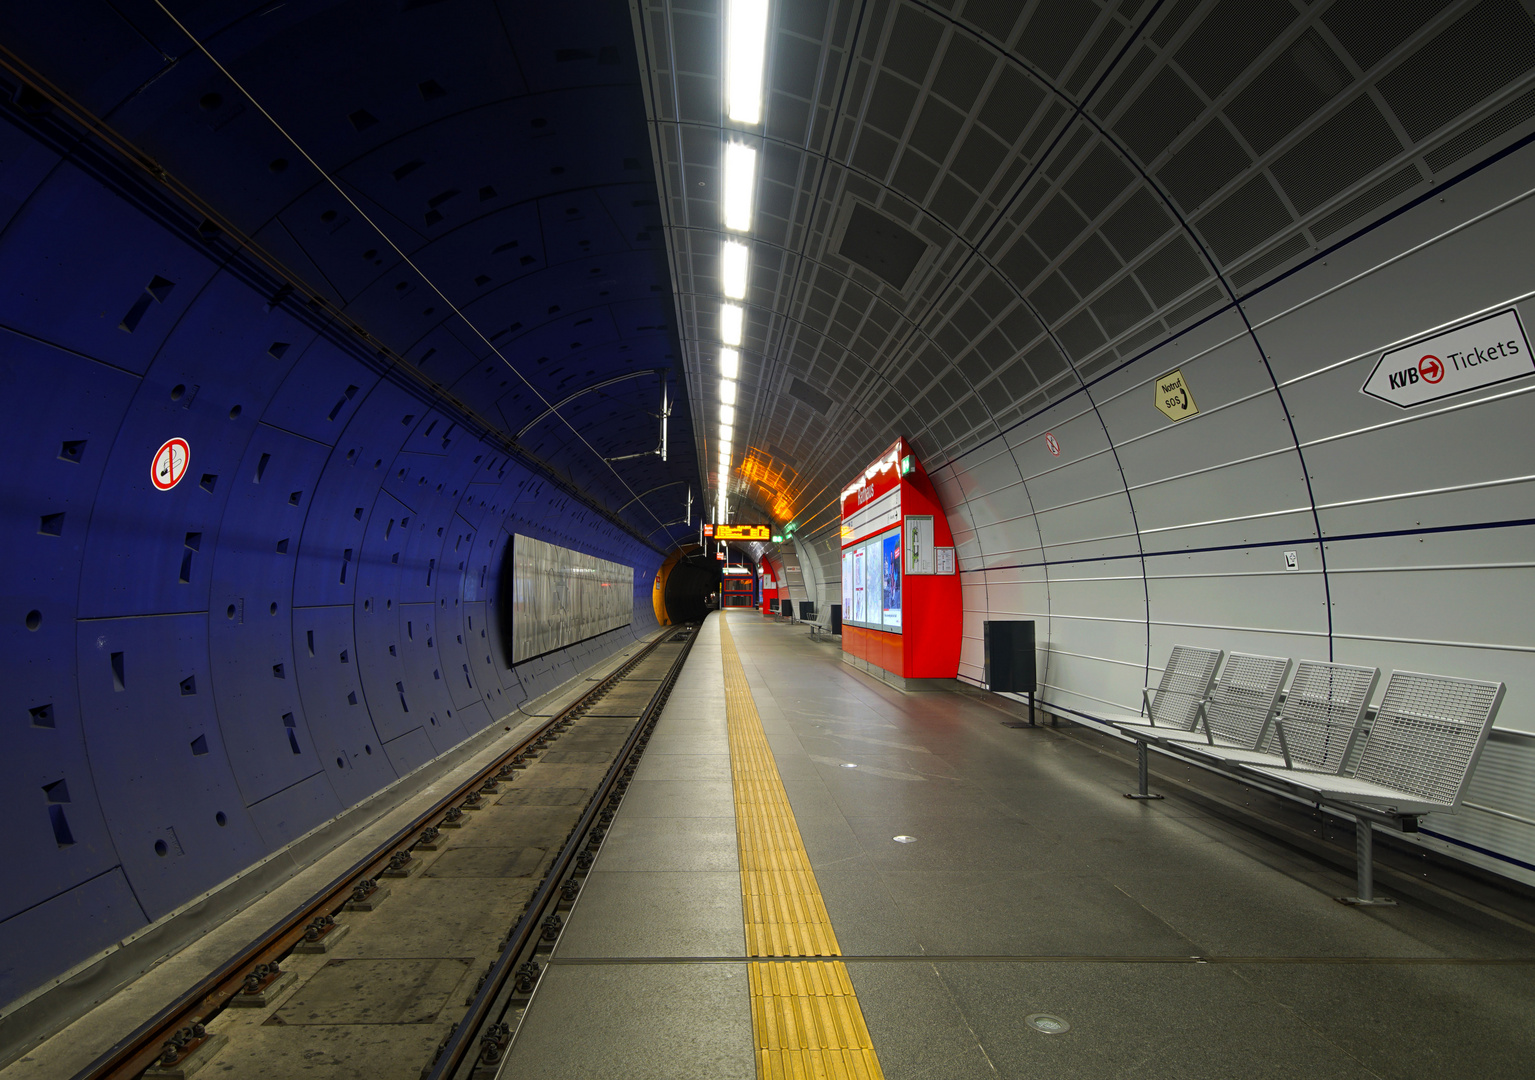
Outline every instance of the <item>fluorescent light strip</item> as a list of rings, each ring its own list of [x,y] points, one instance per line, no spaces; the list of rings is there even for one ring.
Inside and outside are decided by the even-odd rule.
[[[735,381],[728,379],[722,379],[720,385],[720,399],[722,404],[733,406],[736,401],[736,391],[737,387]]]
[[[735,348],[721,348],[720,361],[720,373],[723,378],[730,379],[735,379],[739,377],[739,353]]]
[[[724,192],[722,214],[725,227],[734,231],[749,232],[752,226],[752,211],[755,181],[756,150],[744,144],[732,141],[726,143],[724,151]]]
[[[722,443],[726,445],[730,444],[733,437],[733,425],[723,424],[719,424],[719,437]]]
[[[727,116],[734,122],[752,125],[760,123],[763,75],[768,14],[768,0],[728,0],[726,15],[727,52],[726,71]]]
[[[732,240],[726,240],[723,245],[722,264],[723,292],[728,298],[742,300],[745,296],[748,273],[748,248],[746,244]]]
[[[720,409],[720,423],[727,424],[733,425],[735,421],[735,411],[734,406],[722,405]]]
[[[720,327],[721,338],[725,345],[740,346],[742,342],[743,319],[744,313],[740,306],[728,303],[721,306]]]

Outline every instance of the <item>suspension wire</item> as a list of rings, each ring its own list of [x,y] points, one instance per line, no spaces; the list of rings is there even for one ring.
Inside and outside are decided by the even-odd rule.
[[[438,286],[416,264],[410,257],[368,214],[331,174],[327,172],[205,45],[173,14],[162,0],[155,0],[155,4],[240,93],[255,107],[278,132],[382,239],[394,252],[484,344],[571,432],[579,442],[609,469],[627,493],[637,501],[639,497],[625,479],[550,402]],[[666,527],[647,503],[640,503],[661,529]]]

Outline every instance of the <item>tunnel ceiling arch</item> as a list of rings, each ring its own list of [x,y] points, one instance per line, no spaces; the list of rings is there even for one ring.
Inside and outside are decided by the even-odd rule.
[[[686,487],[698,493],[691,420],[677,352],[651,163],[629,25],[616,5],[506,5],[454,2],[169,5],[183,31],[151,0],[113,6],[81,0],[56,8],[6,11],[3,42],[12,60],[13,109],[64,147],[81,134],[63,114],[105,125],[146,176],[103,153],[124,197],[163,214],[186,213],[152,183],[158,169],[213,217],[195,235],[207,255],[240,254],[237,239],[248,238],[279,307],[330,313],[370,350],[393,359],[411,387],[445,395],[511,448],[663,550],[686,534]],[[29,76],[68,97],[69,110],[30,101],[18,85]],[[668,462],[659,458],[662,373],[671,399]],[[56,31],[62,20],[78,29],[68,39]]]
[[[935,471],[1196,326],[1237,310],[1240,301],[1526,135],[1535,23],[1520,0],[1405,5],[1379,0],[1308,4],[1295,0],[1060,0],[866,3],[861,0],[778,0],[771,9],[763,124],[750,130],[725,122],[721,92],[722,6],[646,0],[639,38],[665,186],[664,210],[684,344],[694,388],[702,467],[711,470],[719,349],[721,144],[728,137],[757,147],[759,162],[735,443],[746,449],[725,484],[817,529],[836,519],[836,491],[899,433]]]

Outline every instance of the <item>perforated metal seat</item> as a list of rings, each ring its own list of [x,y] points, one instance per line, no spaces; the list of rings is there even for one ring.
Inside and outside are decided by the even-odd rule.
[[[1143,688],[1144,714],[1115,713],[1097,714],[1097,718],[1133,733],[1138,729],[1161,731],[1190,731],[1198,721],[1200,708],[1208,697],[1224,650],[1207,650],[1178,645],[1173,648],[1154,699],[1150,698],[1151,688]]]
[[[1306,660],[1298,664],[1281,712],[1257,745],[1245,748],[1189,745],[1185,749],[1228,765],[1250,764],[1336,774],[1346,765],[1361,727],[1380,672],[1377,668]],[[1289,758],[1280,748],[1281,731]]]
[[[1456,811],[1504,695],[1505,684],[1393,670],[1377,716],[1368,733],[1357,769],[1352,776],[1326,776],[1267,766],[1245,765],[1241,767],[1271,780],[1279,780],[1320,801],[1355,803],[1401,814]]]
[[[1198,745],[1253,750],[1258,748],[1268,733],[1291,662],[1288,658],[1238,653],[1231,653],[1227,658],[1218,681],[1205,704],[1193,730],[1158,734],[1157,741],[1197,749]]]

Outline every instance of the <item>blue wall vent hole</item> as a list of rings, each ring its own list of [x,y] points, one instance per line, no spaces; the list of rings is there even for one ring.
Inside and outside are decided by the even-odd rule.
[[[60,460],[78,463],[82,460],[84,450],[88,440],[67,440],[62,443],[60,452],[58,456]]]
[[[52,828],[57,846],[62,849],[75,843],[62,806],[56,805],[50,805],[48,809]]]
[[[279,359],[283,357],[290,347],[290,342],[275,341],[270,346],[268,350],[269,354],[274,358]]]
[[[126,690],[125,681],[124,653],[119,651],[110,654],[110,665],[113,677],[114,691],[121,692]]]
[[[61,536],[65,516],[64,512],[41,515],[38,531],[40,535]]]
[[[285,679],[285,673],[284,664],[273,664],[272,671],[274,678],[281,679]]]
[[[42,728],[56,728],[53,705],[50,703],[34,707],[29,710],[32,726]]]
[[[257,467],[253,479],[253,483],[259,484],[271,459],[271,453],[262,453],[258,461]]]
[[[289,538],[282,538],[276,542],[276,553],[286,554],[288,552],[289,544]]]
[[[190,746],[191,751],[194,756],[206,756],[209,752],[207,740],[205,735],[200,735],[191,741]]]
[[[218,478],[217,474],[206,473],[201,476],[200,485],[205,491],[211,493],[214,491]]]
[[[350,705],[355,706],[358,704],[357,695],[355,691],[348,693],[348,701]]]
[[[339,656],[339,661],[341,664],[345,664],[349,663],[349,654],[347,650],[342,650]]]
[[[289,499],[289,504],[295,506],[299,505],[303,495],[303,490],[290,492]]]
[[[195,676],[189,676],[179,682],[179,686],[181,696],[194,696],[197,694]]]

